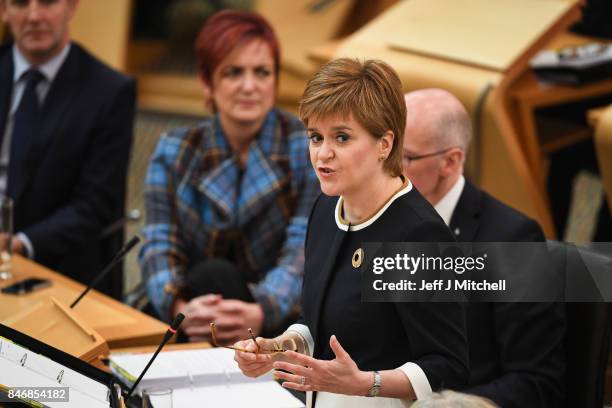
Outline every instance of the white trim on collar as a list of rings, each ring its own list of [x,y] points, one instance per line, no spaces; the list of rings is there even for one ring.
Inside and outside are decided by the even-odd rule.
[[[396,192],[388,201],[375,215],[371,217],[367,220],[363,222],[358,224],[350,225],[350,231],[358,231],[367,227],[374,223],[387,209],[396,199],[412,190],[412,184],[410,180],[408,180],[408,184],[402,189]],[[340,205],[343,200],[339,197],[336,205],[334,214],[336,223],[339,229],[345,231],[349,231],[349,226],[341,222],[340,217],[341,207]]]

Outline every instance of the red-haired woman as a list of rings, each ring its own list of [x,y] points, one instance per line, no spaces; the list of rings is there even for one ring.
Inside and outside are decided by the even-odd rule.
[[[266,333],[278,332],[286,326],[299,299],[303,268],[303,247],[309,209],[320,189],[308,158],[308,139],[301,122],[292,115],[274,108],[279,68],[279,44],[271,26],[259,15],[244,11],[226,10],[213,15],[203,27],[195,43],[201,81],[214,115],[193,129],[178,129],[162,136],[151,160],[146,181],[146,226],[143,231],[146,241],[140,253],[140,262],[149,297],[160,316],[168,320],[179,311],[187,315],[182,327],[189,340],[210,340],[210,323],[215,321],[219,340],[229,342],[245,337],[247,328]]]

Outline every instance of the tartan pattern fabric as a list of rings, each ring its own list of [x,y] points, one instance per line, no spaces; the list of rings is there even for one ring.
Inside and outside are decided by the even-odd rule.
[[[207,119],[195,128],[182,128],[162,135],[150,162],[145,184],[145,202],[146,224],[143,230],[145,241],[139,256],[142,273],[150,299],[161,317],[169,320],[174,296],[167,288],[183,288],[185,284],[184,272],[198,262],[213,258],[225,258],[235,263],[248,277],[252,294],[264,310],[264,328],[276,329],[299,303],[304,259],[304,243],[309,211],[320,189],[309,160],[307,135],[300,121],[287,113],[274,109],[269,112],[257,137],[250,145],[246,165],[241,177],[239,165],[224,135],[217,117]]]

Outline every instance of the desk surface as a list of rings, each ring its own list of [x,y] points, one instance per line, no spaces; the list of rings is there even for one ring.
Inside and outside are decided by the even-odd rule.
[[[111,298],[93,289],[74,309],[82,320],[106,339],[110,348],[115,348],[157,344],[167,329],[167,325],[157,320]],[[1,287],[7,286],[19,280],[31,277],[37,277],[52,280],[52,286],[23,296],[0,294],[0,322],[23,309],[52,296],[68,306],[79,294],[85,286],[47,268],[19,256],[14,256],[12,262],[13,279],[0,282]]]
[[[391,31],[385,42],[391,47],[408,52],[480,67],[499,72],[505,72],[518,60],[531,43],[573,6],[571,1],[544,1],[524,0],[502,1],[481,0],[449,1],[412,0],[396,5],[397,12],[389,16],[387,29]]]
[[[193,343],[168,344],[164,346],[163,351],[172,351],[189,350],[211,348],[212,346],[207,342],[197,342]],[[113,353],[153,353],[157,349],[158,345],[149,345],[145,346],[141,346],[121,348],[112,350]]]

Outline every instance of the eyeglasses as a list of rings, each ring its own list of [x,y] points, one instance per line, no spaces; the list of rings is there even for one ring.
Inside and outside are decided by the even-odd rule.
[[[414,161],[420,160],[426,158],[446,153],[452,149],[457,148],[454,146],[448,148],[431,153],[420,155],[413,155],[403,154],[402,158],[406,165],[408,165]]]
[[[293,351],[297,351],[297,346],[292,349],[285,349],[279,345],[275,340],[274,343],[274,348],[270,350],[271,349],[262,349],[256,340],[255,336],[250,328],[248,330],[250,336],[256,346],[256,351],[248,350],[243,348],[231,346],[224,346],[219,344],[216,338],[216,328],[214,323],[210,323],[212,338],[212,342],[213,346],[225,348],[243,352],[247,353],[273,355],[286,352],[290,350]]]

